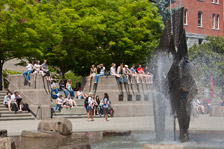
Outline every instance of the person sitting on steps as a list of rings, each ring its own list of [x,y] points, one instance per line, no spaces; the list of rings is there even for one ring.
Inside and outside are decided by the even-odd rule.
[[[42,71],[42,75],[44,78],[45,76],[47,80],[50,81],[50,73],[48,69],[47,59],[46,61],[45,59],[42,65],[41,64]]]
[[[67,89],[66,88],[65,84],[65,80],[61,80],[59,84],[60,91],[61,90],[64,92],[65,96],[66,97],[67,97],[69,93]]]
[[[116,69],[116,65],[117,64],[113,63],[112,62],[110,70],[110,74],[119,78],[121,77],[119,76],[121,75],[117,74]]]
[[[63,104],[63,99],[62,95],[58,93],[58,98],[56,100],[56,105],[55,110],[58,110],[60,112],[63,107],[64,107]]]
[[[58,89],[56,85],[53,80],[52,78],[51,80],[51,97],[54,99],[58,98],[57,93],[58,95]],[[53,94],[54,91],[55,94]]]
[[[69,94],[66,99],[69,103],[70,101],[70,106],[72,107],[76,106],[74,107],[77,107],[76,101],[74,99],[73,100]]]
[[[92,77],[93,78],[93,82],[94,82],[94,78],[95,78],[97,71],[97,67],[96,69],[95,65],[92,65],[92,67],[90,69],[89,84],[90,87],[91,81]]]
[[[11,96],[12,102],[15,102],[20,112],[22,111],[22,106],[21,101],[22,103],[22,98],[19,94],[19,92],[15,91],[13,95]]]
[[[81,89],[80,87],[76,93],[76,98],[80,99],[84,99],[84,95]]]
[[[33,71],[33,65],[28,62],[30,61],[26,61],[26,65],[27,71],[23,73],[23,75],[26,81],[28,81],[30,84],[30,75]]]
[[[66,82],[66,87],[68,91],[69,91],[72,98],[74,98],[74,92],[72,88],[72,83],[70,79],[69,79],[67,83]]]
[[[7,106],[5,107],[8,108],[9,111],[11,111],[11,101],[12,101],[11,97],[11,93],[9,92],[7,92],[6,96],[4,98],[3,105]]]
[[[134,84],[133,81],[134,78],[138,84],[139,83],[139,79],[135,68],[135,64],[134,63],[130,69],[131,73],[131,84]]]
[[[128,83],[129,85],[130,83],[130,79],[129,81],[131,73],[131,72],[129,68],[128,69],[128,65],[125,65],[124,72],[125,77],[126,75],[126,79]]]
[[[124,73],[123,63],[122,65],[121,63],[117,70],[117,74],[121,75],[120,76],[120,81],[119,79],[120,83],[122,83],[122,79],[123,79],[123,83],[126,83],[126,75]]]
[[[34,65],[33,69],[35,70],[33,70],[34,76],[34,81],[36,81],[37,75],[37,73],[42,73],[41,68],[40,62],[38,59]]]
[[[103,64],[101,64],[96,67],[100,69],[100,73],[99,74],[95,76],[94,82],[97,83],[98,83],[99,76],[104,76],[105,74],[105,68]]]

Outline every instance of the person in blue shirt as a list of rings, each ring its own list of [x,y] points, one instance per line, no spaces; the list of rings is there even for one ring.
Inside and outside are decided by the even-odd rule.
[[[12,101],[11,97],[11,93],[9,91],[6,96],[4,98],[3,105],[5,105],[9,110],[10,112],[11,110],[11,101]]]

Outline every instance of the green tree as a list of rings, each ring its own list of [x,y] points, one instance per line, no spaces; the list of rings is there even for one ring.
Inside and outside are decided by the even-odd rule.
[[[21,34],[23,30],[23,26],[24,18],[26,17],[29,5],[27,3],[31,1],[17,0],[3,0],[5,1],[0,1],[0,90],[2,90],[2,69],[5,62],[20,55],[22,44],[20,41]]]
[[[123,62],[128,64],[135,63],[143,63],[147,61],[147,57],[154,51],[158,44],[158,40],[161,35],[163,24],[157,8],[146,0],[81,0],[66,0],[62,1],[58,0],[42,0],[41,3],[37,4],[37,12],[35,17],[32,21],[33,28],[35,40],[42,56],[42,58],[48,59],[49,64],[59,67],[64,75],[68,70],[72,70],[75,74],[84,76],[88,74],[90,66],[94,64],[104,63],[108,67],[113,62],[119,63]]]
[[[204,79],[208,81],[209,80],[210,72],[213,76],[215,81],[215,84],[220,85],[224,84],[224,80],[223,76],[224,72],[224,38],[222,37],[208,37],[207,40],[209,41],[198,46],[195,45],[189,49],[190,62],[191,61],[192,61],[198,70],[202,72],[203,73],[199,75],[206,77]],[[204,77],[199,77],[202,78]]]

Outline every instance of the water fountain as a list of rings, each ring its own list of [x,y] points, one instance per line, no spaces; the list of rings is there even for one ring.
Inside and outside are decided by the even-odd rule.
[[[191,101],[197,93],[197,89],[196,84],[190,72],[189,64],[188,59],[188,50],[187,48],[185,31],[183,28],[183,12],[184,8],[182,8],[174,12],[168,21],[162,35],[158,49],[157,63],[157,71],[156,76],[158,76],[156,80],[157,91],[157,95],[154,96],[154,113],[156,137],[157,141],[163,141],[165,134],[165,117],[166,113],[165,100],[166,99],[170,100],[172,109],[172,115],[174,115],[174,130],[175,128],[175,117],[177,117],[179,123],[180,133],[180,141],[183,142],[189,141],[188,132],[189,125],[190,121]],[[171,53],[173,58],[171,66],[169,60],[169,53]]]

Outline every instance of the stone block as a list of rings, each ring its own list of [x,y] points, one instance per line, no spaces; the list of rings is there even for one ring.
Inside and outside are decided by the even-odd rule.
[[[131,131],[103,131],[103,137],[114,136],[130,136],[131,135]]]
[[[72,125],[71,121],[64,118],[54,118],[52,119],[46,120],[42,120],[38,125],[38,131],[49,131],[56,132],[62,135],[71,135],[72,131]]]
[[[215,117],[224,117],[224,106],[211,106],[210,112],[210,116]]]
[[[66,136],[64,136],[56,132],[48,131],[22,131],[21,137],[22,135],[22,137],[33,138],[66,138]]]
[[[181,144],[145,144],[143,148],[144,149],[186,149],[186,146],[185,146]]]
[[[76,107],[69,109],[71,108],[65,109],[67,108],[62,108],[61,112],[59,113],[64,114],[75,114],[79,115],[86,114],[86,110],[85,110],[84,106],[82,107],[77,107],[76,109]]]
[[[0,138],[0,149],[16,149],[16,147],[15,143],[11,138],[7,137],[5,138]]]

